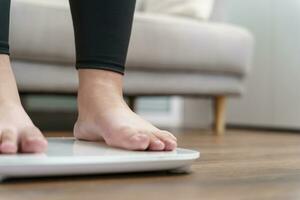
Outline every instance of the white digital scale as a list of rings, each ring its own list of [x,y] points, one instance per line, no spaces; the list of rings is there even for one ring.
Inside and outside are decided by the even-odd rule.
[[[193,150],[178,148],[173,151],[162,151],[158,152],[152,151],[130,151],[109,147],[102,142],[95,142],[79,141],[72,138],[48,138],[48,143],[49,143],[47,152],[42,154],[32,154],[0,155],[0,178],[34,177],[45,176],[58,176],[77,175],[98,174],[121,173],[137,172],[158,171],[181,171],[189,168],[190,165],[200,156],[199,152]]]

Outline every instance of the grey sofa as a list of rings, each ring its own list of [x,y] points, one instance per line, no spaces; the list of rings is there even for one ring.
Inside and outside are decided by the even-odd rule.
[[[234,95],[240,95],[244,89],[243,82],[249,70],[253,46],[253,37],[247,30],[232,25],[213,22],[220,20],[222,4],[218,0],[211,21],[203,22],[192,19],[145,13],[141,11],[136,12],[128,56],[124,88],[125,94],[130,100],[130,105],[134,107],[134,99],[139,96],[150,95],[162,95],[209,96],[215,98],[215,131],[218,135],[224,132],[225,116],[225,98]],[[68,7],[64,4],[47,1],[22,1],[14,0],[12,4],[11,33],[10,38],[13,68],[16,76],[19,89],[22,94],[31,94],[35,93],[46,94],[50,93],[61,94],[75,94],[77,86],[77,77],[74,65],[75,56],[73,32],[70,13]]]

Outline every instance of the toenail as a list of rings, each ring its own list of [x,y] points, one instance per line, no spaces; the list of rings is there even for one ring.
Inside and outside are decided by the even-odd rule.
[[[163,142],[159,140],[155,140],[154,143],[156,145],[160,147],[164,147],[164,143]]]
[[[30,144],[39,142],[39,139],[38,139],[34,137],[28,137],[24,139],[24,141],[26,144]]]
[[[136,141],[141,141],[147,139],[147,136],[143,135],[136,135],[131,138]]]
[[[30,137],[26,138],[23,142],[24,142],[24,145],[31,145],[40,146],[44,147],[42,146],[47,146],[47,141],[43,139],[34,137]]]
[[[177,143],[177,142],[171,139],[168,139],[167,141],[172,144],[176,145]]]
[[[166,146],[172,147],[170,148],[175,149],[177,147],[177,143],[176,142],[172,140],[168,140],[167,143],[168,141],[168,145]]]

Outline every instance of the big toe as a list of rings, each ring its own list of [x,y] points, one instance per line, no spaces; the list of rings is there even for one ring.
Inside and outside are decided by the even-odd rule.
[[[42,134],[39,129],[35,127],[30,127],[32,128],[27,128],[23,130],[20,136],[21,144],[21,151],[25,153],[40,153],[45,151],[47,147],[47,141]]]
[[[132,146],[134,150],[146,150],[148,148],[150,141],[150,140],[149,136],[142,134],[137,133],[133,135],[134,136],[129,137],[127,141],[128,145]]]
[[[148,135],[138,133],[137,131],[131,128],[123,128],[111,134],[107,137],[104,137],[105,140],[108,145],[126,149],[131,150],[145,150],[148,148],[150,141],[150,139]]]
[[[152,151],[161,151],[165,149],[165,145],[164,142],[163,142],[157,137],[153,134],[150,134],[151,136],[150,144],[148,149]]]

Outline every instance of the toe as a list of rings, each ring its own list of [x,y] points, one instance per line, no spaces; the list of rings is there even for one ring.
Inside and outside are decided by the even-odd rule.
[[[135,134],[128,138],[127,142],[125,138],[125,140],[128,145],[134,150],[146,150],[148,148],[150,141],[150,140],[149,136],[143,134],[135,133]]]
[[[152,151],[161,151],[165,149],[165,144],[157,137],[153,134],[151,134],[150,144],[148,149]]]
[[[6,154],[12,154],[17,153],[18,147],[17,136],[16,132],[9,130],[4,130],[1,135],[1,143],[0,147],[1,153]]]
[[[143,150],[147,149],[149,145],[150,139],[147,135],[141,134],[138,133],[135,129],[126,127],[113,132],[108,135],[109,136],[104,137],[105,140],[108,145],[112,146],[126,149],[131,150]]]
[[[177,146],[177,141],[176,137],[171,134],[170,132],[166,131],[157,131],[159,132],[155,133],[156,137],[158,137],[165,145],[165,146],[164,150],[169,151],[174,150]]]
[[[32,127],[24,129],[20,135],[21,145],[21,151],[25,153],[40,153],[45,151],[47,147],[47,141],[42,134],[38,128],[34,127]]]
[[[168,131],[164,130],[160,130],[160,133],[166,136],[167,137],[168,137],[176,141],[177,141],[177,139],[173,134]]]

